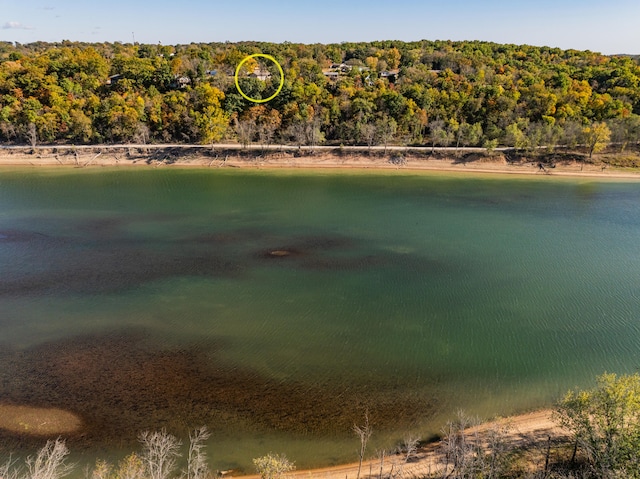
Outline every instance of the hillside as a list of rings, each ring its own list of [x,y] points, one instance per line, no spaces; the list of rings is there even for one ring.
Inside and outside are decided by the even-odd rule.
[[[594,52],[480,42],[417,41],[413,42],[383,41],[379,42],[330,44],[217,43],[168,46],[112,43],[86,44],[73,42],[20,44],[0,43],[0,142],[20,144],[62,143],[83,144],[123,142],[150,143],[209,143],[232,140],[244,144],[282,142],[303,145],[327,144],[468,146],[532,148],[547,146],[589,144],[590,127],[606,122],[608,134],[596,141],[624,146],[640,141],[640,64],[631,56],[605,56]],[[269,102],[255,103],[242,97],[233,80],[236,67],[251,53],[271,54],[282,67],[284,78],[281,91]],[[246,63],[238,81],[242,91],[258,101],[274,94],[281,79],[274,63],[260,59]]]

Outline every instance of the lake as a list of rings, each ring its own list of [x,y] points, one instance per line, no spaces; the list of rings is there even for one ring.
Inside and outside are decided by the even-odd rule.
[[[593,386],[595,376],[604,372],[631,373],[640,365],[640,183],[533,177],[458,176],[404,172],[356,173],[324,171],[69,169],[0,170],[0,403],[62,408],[82,418],[83,431],[68,438],[68,446],[83,458],[118,457],[139,447],[135,437],[143,430],[164,428],[184,438],[188,429],[206,424],[213,433],[209,447],[213,468],[252,471],[251,459],[269,452],[284,453],[301,468],[357,460],[358,441],[351,428],[368,414],[374,430],[371,449],[391,446],[409,430],[429,438],[460,410],[487,418],[548,406],[570,388]],[[0,430],[4,451],[34,450],[44,440]]]

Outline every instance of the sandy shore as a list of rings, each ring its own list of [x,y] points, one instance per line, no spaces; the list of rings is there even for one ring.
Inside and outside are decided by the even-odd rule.
[[[231,168],[274,169],[279,168],[298,169],[350,169],[391,171],[411,171],[527,175],[546,177],[560,176],[611,179],[640,179],[640,169],[628,168],[605,168],[597,164],[582,164],[576,161],[556,162],[553,168],[540,169],[537,160],[508,161],[501,152],[493,155],[469,154],[463,158],[442,154],[431,155],[424,151],[391,152],[343,151],[339,149],[317,151],[313,154],[308,151],[301,153],[293,149],[281,151],[239,150],[213,150],[176,146],[148,149],[143,148],[109,147],[94,146],[75,150],[68,148],[44,147],[32,151],[28,148],[0,150],[0,166],[13,167],[48,167],[57,166],[83,168],[137,166],[151,168]]]
[[[507,441],[518,447],[538,446],[544,449],[549,437],[558,439],[567,437],[568,433],[556,425],[551,419],[551,410],[542,410],[525,414],[495,420],[467,429],[467,435],[483,437],[488,431],[505,428]],[[407,462],[399,454],[387,455],[381,465],[380,457],[363,462],[361,478],[389,477],[393,473],[401,477],[421,477],[443,470],[444,460],[439,442],[427,444],[419,448],[414,458]],[[356,479],[358,470],[358,462],[350,464],[309,470],[294,471],[286,476],[290,479]],[[258,474],[248,476],[239,476],[245,479],[259,479]]]
[[[46,437],[56,435],[72,434],[81,430],[82,426],[82,422],[80,418],[70,412],[54,408],[43,408],[5,404],[0,403],[0,430],[4,430],[24,435]]]

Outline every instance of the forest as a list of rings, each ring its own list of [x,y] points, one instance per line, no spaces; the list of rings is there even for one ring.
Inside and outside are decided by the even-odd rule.
[[[640,142],[640,60],[629,56],[606,56],[595,52],[477,42],[425,41],[412,42],[386,41],[363,43],[320,44],[264,43],[258,42],[193,44],[172,46],[113,43],[22,43],[0,42],[0,141],[6,144],[196,143],[211,144],[220,142],[349,145],[476,146],[491,149],[501,146],[525,149],[585,146],[588,155],[611,143],[621,151]],[[245,57],[257,53],[272,55],[282,67],[285,79],[281,90],[273,100],[261,103],[246,100],[235,87],[234,72]],[[254,100],[271,96],[281,79],[273,64],[258,65],[248,61],[238,86]],[[250,75],[250,70],[266,69],[264,76]]]

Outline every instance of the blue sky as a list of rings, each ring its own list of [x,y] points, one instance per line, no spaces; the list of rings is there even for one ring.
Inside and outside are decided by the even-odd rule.
[[[131,42],[134,36],[137,42],[169,44],[199,42],[254,40],[277,42],[334,43],[345,41],[398,40],[477,40],[592,50],[604,53],[640,53],[640,1],[636,0],[541,0],[537,1],[501,0],[472,1],[468,0],[368,0],[326,0],[310,2],[303,0],[224,0],[158,0],[154,2],[138,0],[0,0],[0,40],[21,42],[70,40],[77,41],[114,41]]]

